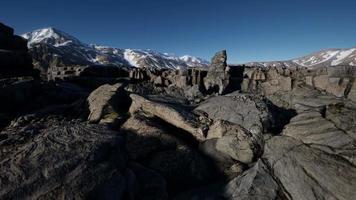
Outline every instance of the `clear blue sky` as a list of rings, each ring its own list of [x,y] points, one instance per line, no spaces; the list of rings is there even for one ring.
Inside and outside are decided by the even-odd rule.
[[[218,50],[227,49],[230,63],[241,63],[249,61],[258,61],[277,60],[293,58],[322,49],[336,47],[351,47],[356,46],[356,0],[111,0],[54,0],[2,0],[0,8],[0,21],[12,26],[18,34],[49,26],[55,27],[75,36],[85,42],[106,45],[123,48],[148,48],[164,52],[174,53],[178,55],[190,54],[210,60],[211,56]]]

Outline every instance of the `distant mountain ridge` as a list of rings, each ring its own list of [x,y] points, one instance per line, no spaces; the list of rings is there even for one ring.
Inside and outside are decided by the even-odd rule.
[[[245,65],[250,66],[257,66],[262,67],[273,66],[280,67],[278,66],[291,67],[304,67],[313,69],[316,68],[324,67],[341,65],[356,66],[356,47],[351,48],[337,48],[322,50],[299,58],[283,61],[258,62],[253,62],[245,63]]]
[[[97,45],[90,45],[82,42],[78,39],[62,31],[55,28],[45,28],[21,35],[23,37],[28,40],[28,44],[36,65],[43,65],[48,67],[53,66],[88,65],[92,64],[107,65],[113,65],[131,67],[142,67],[159,68],[178,69],[190,67],[205,67],[209,65],[209,62],[196,57],[187,55],[179,57],[174,55],[159,52],[152,50],[128,49],[123,49]]]

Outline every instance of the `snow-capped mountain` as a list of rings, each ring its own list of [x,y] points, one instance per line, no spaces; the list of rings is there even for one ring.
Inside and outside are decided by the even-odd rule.
[[[337,49],[329,49],[320,51],[309,55],[294,59],[285,61],[258,62],[253,62],[247,63],[244,65],[253,66],[259,66],[263,67],[270,66],[275,66],[296,67],[317,68],[324,67],[341,65],[356,66],[356,47],[351,48]]]
[[[173,55],[150,50],[128,49],[123,49],[104,46],[85,44],[78,39],[64,32],[54,28],[45,28],[21,35],[27,39],[31,54],[32,54],[36,65],[47,68],[51,66],[62,66],[85,65],[97,64],[102,65],[112,65],[132,67],[141,67],[162,68],[177,69],[189,67],[206,67],[209,63],[202,59],[191,56],[184,56],[180,57]]]
[[[33,46],[39,43],[46,43],[54,46],[57,47],[66,45],[70,43],[74,43],[80,45],[86,45],[82,43],[79,40],[72,36],[57,29],[53,28],[44,28],[46,29],[42,29],[36,30],[32,32],[21,35],[23,37],[27,39],[29,47]]]

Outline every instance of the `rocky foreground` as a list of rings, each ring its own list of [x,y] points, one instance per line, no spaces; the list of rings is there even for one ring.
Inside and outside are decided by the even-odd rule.
[[[43,81],[28,60],[26,42],[13,35],[13,29],[0,24],[0,76],[0,199],[200,199],[257,199],[261,200],[278,199],[308,200],[331,199],[347,200],[356,199],[356,68],[349,66],[337,66],[315,70],[288,68],[226,66],[226,51],[217,52],[208,69],[193,68],[179,71],[143,69],[126,69],[92,66],[79,68],[61,67],[57,72],[49,71],[52,81]]]

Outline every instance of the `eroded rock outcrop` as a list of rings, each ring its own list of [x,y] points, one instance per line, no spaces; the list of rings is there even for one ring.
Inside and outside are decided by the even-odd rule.
[[[214,93],[223,94],[225,91],[229,84],[229,75],[227,71],[227,64],[226,62],[227,58],[226,51],[224,50],[215,54],[215,55],[212,59],[207,75],[204,79],[204,84],[205,88],[208,93]]]
[[[33,69],[32,60],[28,53],[27,42],[28,41],[21,37],[14,34],[14,30],[12,28],[0,23],[0,78],[32,76],[36,77],[39,73]]]

